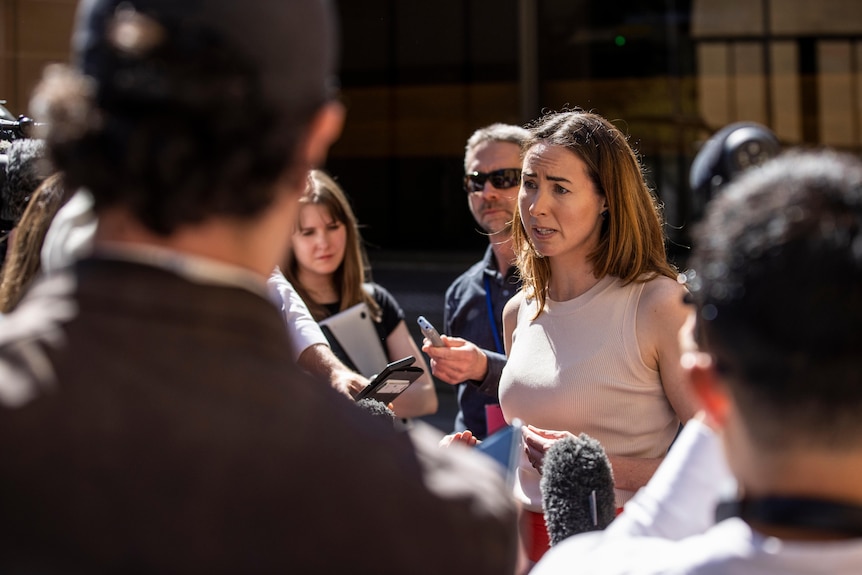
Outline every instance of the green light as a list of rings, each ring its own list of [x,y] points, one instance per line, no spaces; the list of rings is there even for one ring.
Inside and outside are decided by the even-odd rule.
[[[615,44],[620,47],[625,45],[626,41],[625,37],[621,35],[617,35],[614,40]]]

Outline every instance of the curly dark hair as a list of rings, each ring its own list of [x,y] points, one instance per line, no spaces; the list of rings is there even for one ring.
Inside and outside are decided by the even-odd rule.
[[[156,41],[140,49],[106,45],[100,64],[108,70],[98,82],[66,66],[49,66],[31,101],[31,114],[48,125],[46,138],[53,161],[71,187],[85,186],[93,193],[96,211],[119,204],[129,208],[142,224],[158,234],[167,235],[183,224],[196,223],[216,214],[251,218],[270,204],[275,194],[275,183],[293,163],[297,140],[322,102],[313,102],[289,115],[263,97],[257,68],[220,36],[190,26],[143,20],[144,38],[153,26],[166,26],[166,33],[155,33]]]
[[[713,355],[718,371],[724,374],[755,438],[766,446],[777,447],[794,442],[813,442],[834,447],[862,442],[862,309],[862,164],[857,158],[832,151],[791,152],[745,174],[708,205],[707,216],[695,233],[689,285],[697,311],[697,339],[700,346]]]

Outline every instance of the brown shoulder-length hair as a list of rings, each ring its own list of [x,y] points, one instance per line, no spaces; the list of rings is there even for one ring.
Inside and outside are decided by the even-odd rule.
[[[382,312],[371,293],[363,287],[364,282],[370,281],[370,268],[355,215],[344,192],[334,179],[321,170],[312,170],[308,175],[306,188],[299,201],[300,207],[306,205],[317,205],[325,207],[332,220],[343,223],[347,233],[344,259],[334,273],[334,281],[339,290],[340,298],[340,311],[362,302],[367,305],[375,321],[380,321]],[[315,320],[319,321],[330,315],[326,307],[314,301],[298,279],[298,264],[291,248],[287,257],[284,273],[306,304]],[[295,227],[299,230],[299,214]]]
[[[598,244],[589,257],[595,276],[600,279],[607,275],[618,277],[624,282],[646,281],[658,275],[676,278],[677,272],[667,259],[661,205],[646,183],[638,156],[630,146],[626,136],[607,120],[598,114],[576,109],[547,114],[529,126],[530,136],[523,144],[524,153],[538,143],[564,147],[579,157],[585,164],[598,193],[606,198],[607,214],[602,225]],[[550,276],[549,262],[535,250],[525,230],[516,204],[513,231],[513,240],[519,272],[529,295],[537,299],[537,315],[544,308]]]
[[[6,259],[0,277],[0,312],[7,313],[12,311],[18,304],[35,278],[41,271],[41,249],[49,227],[59,209],[67,202],[71,195],[61,173],[54,173],[42,182],[34,192],[16,228],[13,241],[9,245]]]

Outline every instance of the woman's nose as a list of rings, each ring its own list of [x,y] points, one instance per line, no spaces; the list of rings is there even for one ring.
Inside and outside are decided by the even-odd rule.
[[[546,205],[545,194],[539,190],[535,190],[535,191],[529,205],[529,213],[532,215],[537,215],[544,214],[546,209]]]

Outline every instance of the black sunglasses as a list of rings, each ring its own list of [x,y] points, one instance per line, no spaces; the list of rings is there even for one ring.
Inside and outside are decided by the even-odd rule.
[[[486,173],[480,172],[474,172],[466,174],[464,180],[464,189],[469,193],[482,192],[486,181],[490,181],[491,185],[496,189],[501,190],[508,189],[520,185],[521,169],[511,168],[507,168]]]

